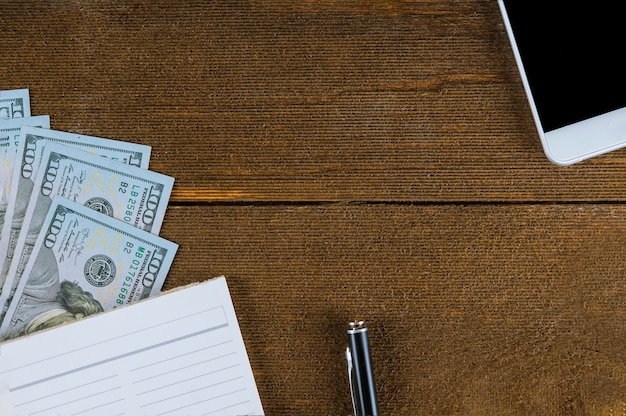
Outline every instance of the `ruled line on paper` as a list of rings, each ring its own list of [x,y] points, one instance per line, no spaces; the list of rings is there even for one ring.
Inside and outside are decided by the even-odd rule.
[[[202,414],[201,416],[205,416],[223,412],[225,410],[229,409],[246,404],[250,402],[249,400],[245,400],[247,401],[243,401],[236,403],[232,404],[232,405],[213,410],[207,413]],[[247,414],[250,415],[252,414]],[[244,416],[246,415],[241,415]]]
[[[139,384],[151,380],[155,378],[166,376],[170,376],[174,373],[180,372],[193,367],[197,367],[198,365],[210,363],[213,361],[222,359],[236,354],[236,352],[229,352],[229,353],[194,362],[189,364],[185,366],[180,367],[173,370],[165,371],[140,380],[135,381],[134,384]]]
[[[162,413],[155,416],[161,416],[174,413],[174,412],[178,412],[183,409],[198,405],[209,401],[223,398],[227,396],[242,392],[247,389],[243,388],[242,389],[230,391],[227,393],[218,396],[214,396],[209,398],[185,405],[175,409],[172,409]],[[224,408],[233,408],[237,404],[232,404]],[[237,405],[245,404],[243,402]]]
[[[166,413],[183,409],[196,409],[199,405],[218,398],[223,398],[222,407],[230,407],[237,404],[233,402],[242,400],[232,395],[245,391],[246,386],[238,354],[233,348],[233,339],[227,339],[221,342],[210,342],[212,334],[200,334],[197,340],[187,340],[177,345],[177,351],[169,351],[157,356],[143,357],[149,364],[136,369],[130,368],[128,373],[132,376],[139,407],[148,411]],[[209,344],[208,348],[196,348],[197,344]],[[173,357],[163,361],[162,356]]]
[[[172,356],[162,360],[153,362],[140,366],[134,368],[129,371],[133,372],[140,370],[150,366],[155,365],[175,359],[196,353],[205,351],[215,347],[218,347],[234,341],[231,338],[222,342],[215,344],[203,347],[195,350],[187,351],[184,353],[176,356]]]
[[[99,409],[103,410],[107,407],[116,404],[118,404],[119,400],[115,399],[116,400],[111,400],[98,406],[92,406],[83,410],[78,412],[72,413],[72,416],[75,416],[83,414],[92,414],[93,410]],[[102,392],[98,394],[105,393],[107,392]],[[35,415],[32,412],[31,415]]]
[[[29,387],[33,384],[38,384],[73,373],[79,372],[85,369],[90,368],[104,364],[108,362],[117,360],[140,353],[158,348],[164,345],[170,344],[205,333],[210,332],[228,326],[228,323],[226,322],[191,333],[167,340],[157,344],[149,345],[145,347],[119,354],[100,361],[92,361],[85,365],[63,372],[58,373],[35,381],[32,383],[11,387],[11,393]],[[74,350],[64,354],[60,354],[52,358],[59,358],[65,355],[69,355],[78,350]],[[125,336],[121,336],[109,339],[105,342],[114,341],[118,341]],[[103,344],[91,344],[89,347],[96,348],[101,348]],[[16,369],[22,370],[26,367],[36,364],[42,364],[41,363],[32,363]],[[149,329],[160,329],[161,325],[155,325]],[[183,318],[167,322],[168,324],[183,319]],[[200,313],[186,316],[184,318],[189,318]],[[211,310],[201,311],[208,312],[218,308],[212,308]],[[88,347],[86,347],[79,350],[84,350]],[[137,335],[137,333],[127,335]]]
[[[0,375],[13,371],[23,369],[26,367],[41,364],[49,360],[75,354],[80,351],[87,350],[96,347],[101,347],[105,344],[118,342],[128,337],[133,337],[152,330],[161,328],[171,324],[179,324],[184,321],[197,318],[200,315],[222,309],[223,311],[223,306],[216,306],[218,307],[211,308],[176,318],[172,320],[156,324],[133,332],[113,337],[106,340],[91,344],[78,348],[65,350],[63,353],[47,357],[39,361],[30,362],[22,366],[1,370]],[[224,320],[220,326],[225,326],[229,324]]]
[[[170,397],[166,397],[150,402],[142,404],[140,407],[146,407],[162,403],[169,400],[179,398],[188,395],[193,395],[197,393],[214,387],[223,385],[227,383],[242,379],[242,377],[240,376],[230,379],[221,381],[210,385],[202,386],[192,390],[188,390]],[[233,390],[223,394],[225,395],[234,393],[243,390]],[[194,405],[196,403],[189,403],[186,407]],[[213,398],[208,398],[201,401],[211,400]],[[221,397],[222,395],[215,397]]]
[[[61,408],[62,409],[67,406],[72,404],[76,404],[86,400],[93,400],[94,398],[107,393],[121,389],[120,387],[116,387],[108,390],[98,391],[86,396],[79,397],[72,400],[67,401],[59,403],[54,406],[44,407],[37,411],[29,413],[29,415],[33,416],[57,409]],[[91,406],[90,409],[100,408],[115,404],[120,400],[116,397],[111,398],[109,395],[109,400],[96,406]],[[73,414],[79,414],[83,413],[89,409],[87,409]],[[20,405],[16,405],[16,409],[20,407]]]
[[[21,406],[34,403],[40,400],[45,400],[53,397],[59,394],[63,394],[73,390],[74,392],[77,387],[78,386],[70,386],[66,388],[47,395],[41,396],[17,404]],[[95,384],[117,377],[114,375],[110,375],[105,377],[104,377],[90,381],[85,383],[85,382],[80,383],[80,387],[88,387]]]
[[[151,393],[165,388],[169,388],[187,381],[189,381],[204,377],[210,375],[216,374],[222,371],[226,371],[239,366],[239,364],[235,364],[230,366],[218,369],[214,371],[200,374],[194,377],[189,378],[169,384],[160,386],[153,389],[137,393],[138,396]]]

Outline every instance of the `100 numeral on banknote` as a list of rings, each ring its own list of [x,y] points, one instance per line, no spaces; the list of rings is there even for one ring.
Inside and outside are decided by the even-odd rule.
[[[7,339],[30,333],[134,302],[159,293],[179,245],[62,197],[55,196],[45,219],[30,259],[0,328],[0,339]]]
[[[8,203],[14,169],[14,165],[22,126],[32,126],[44,128],[49,128],[50,124],[50,120],[49,116],[35,116],[22,118],[4,120],[0,119],[0,231],[3,225]]]
[[[81,135],[23,125],[21,129],[12,179],[11,187],[4,224],[0,236],[0,284],[2,288],[2,296],[6,296],[5,281],[13,256],[14,250],[20,234],[28,204],[34,186],[33,182],[37,174],[43,153],[47,145],[51,143],[58,143],[86,151],[131,165],[140,167],[147,168],[151,150],[149,146],[141,145],[103,138]]]
[[[29,89],[18,89],[16,90],[6,90],[0,91],[0,119],[8,119],[28,117],[31,116]]]
[[[118,162],[58,143],[49,143],[43,153],[23,222],[0,297],[0,305],[5,305],[12,300],[12,293],[18,285],[54,196],[59,195],[126,222],[145,231],[157,234],[161,227],[175,178],[152,171]]]

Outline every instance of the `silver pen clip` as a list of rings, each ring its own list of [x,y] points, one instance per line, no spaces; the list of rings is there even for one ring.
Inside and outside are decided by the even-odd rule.
[[[356,415],[355,389],[353,381],[353,370],[352,355],[349,347],[346,347],[346,358],[348,370],[348,378],[352,402],[353,410],[353,414]]]

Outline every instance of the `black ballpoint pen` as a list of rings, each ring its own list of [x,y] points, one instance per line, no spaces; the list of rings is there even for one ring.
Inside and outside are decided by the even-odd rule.
[[[378,416],[378,410],[377,397],[375,388],[373,370],[369,346],[367,327],[363,321],[357,322],[350,322],[347,332],[348,336],[348,346],[346,350],[346,358],[348,365],[348,371],[354,414],[356,416]]]

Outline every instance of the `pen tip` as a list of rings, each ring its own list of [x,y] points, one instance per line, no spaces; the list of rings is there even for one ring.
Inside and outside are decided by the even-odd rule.
[[[349,325],[348,324],[350,330],[365,328],[365,322],[363,321],[352,321],[354,322],[350,322]]]

